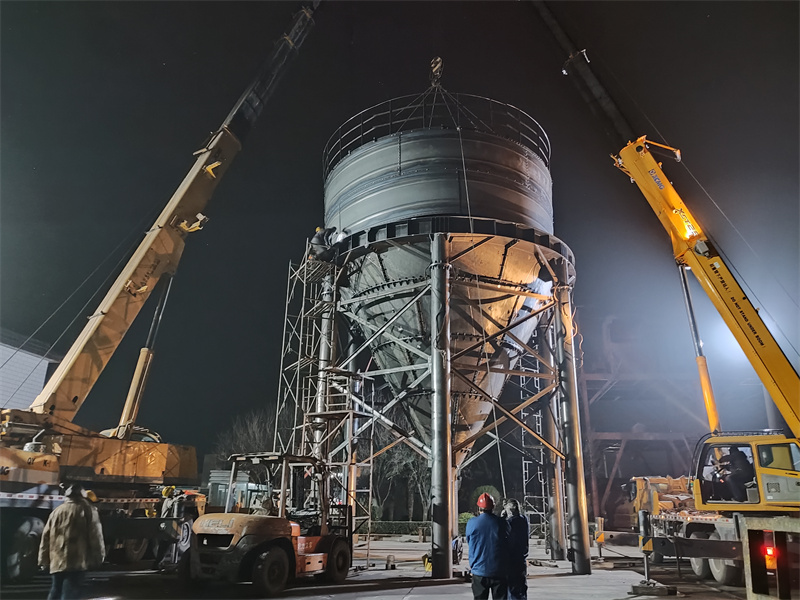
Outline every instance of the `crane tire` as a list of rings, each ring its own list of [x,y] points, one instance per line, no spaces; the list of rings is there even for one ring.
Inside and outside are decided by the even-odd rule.
[[[38,552],[44,525],[43,520],[33,516],[28,516],[20,519],[14,523],[8,532],[8,537],[4,538],[3,559],[3,583],[22,583],[30,580],[38,571]]]
[[[285,588],[289,578],[289,560],[285,551],[280,546],[273,546],[269,548],[258,557],[254,566],[252,579],[255,587],[259,595],[267,597],[272,597],[280,594]]]
[[[708,559],[704,558],[691,558],[689,559],[692,570],[697,577],[701,579],[710,579],[712,576],[710,568],[708,563]],[[707,539],[708,536],[707,532],[696,531],[690,535],[690,539]]]
[[[342,583],[346,578],[351,565],[351,552],[348,544],[343,540],[340,539],[335,541],[328,555],[326,568],[325,579],[331,583],[338,584]]]
[[[719,583],[723,585],[740,587],[744,585],[744,571],[742,566],[731,560],[721,559],[708,559],[709,567],[713,578]],[[713,532],[708,539],[715,539],[719,541],[720,537],[717,532]]]

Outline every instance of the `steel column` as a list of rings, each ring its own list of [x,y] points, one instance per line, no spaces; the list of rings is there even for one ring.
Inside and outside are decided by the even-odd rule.
[[[591,574],[587,500],[585,485],[581,437],[576,369],[574,350],[571,293],[567,261],[560,257],[553,264],[557,279],[555,294],[557,306],[555,311],[556,361],[559,374],[559,399],[566,461],[565,468],[569,550],[571,557],[573,574]]]
[[[432,579],[448,579],[452,577],[452,550],[451,513],[452,479],[450,392],[450,362],[449,265],[447,261],[446,234],[437,233],[432,236],[430,277],[431,281],[431,358],[432,392],[431,404],[432,452]]]
[[[550,535],[548,540],[551,560],[564,560],[565,556],[566,538],[564,520],[563,460],[554,453],[549,452],[550,460],[546,462],[548,523]],[[542,407],[543,436],[554,446],[560,447],[559,425],[557,421],[558,409],[558,396],[554,394],[549,407]],[[553,357],[550,351],[551,344],[549,335],[551,331],[549,324],[542,324],[538,330],[538,348],[543,360],[546,360],[548,365],[552,364]]]

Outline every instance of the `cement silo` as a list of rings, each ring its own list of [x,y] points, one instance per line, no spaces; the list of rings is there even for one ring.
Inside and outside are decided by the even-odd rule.
[[[328,275],[320,288],[321,336],[315,416],[325,412],[330,392],[322,374],[347,367],[362,350],[371,354],[369,375],[382,377],[391,389],[390,406],[401,402],[419,444],[431,452],[434,577],[449,577],[453,474],[483,432],[488,415],[526,425],[497,401],[510,375],[519,374],[519,359],[535,351],[528,344],[546,314],[561,330],[555,334],[554,364],[540,376],[551,380],[551,389],[562,388],[565,452],[552,449],[567,462],[567,499],[576,516],[570,527],[573,553],[588,567],[588,535],[577,417],[569,292],[575,276],[570,248],[553,235],[552,184],[549,170],[550,146],[546,134],[533,118],[512,106],[479,96],[450,94],[435,83],[424,93],[383,102],[348,119],[332,136],[324,152],[325,226],[312,247],[317,261],[336,264],[337,276]],[[356,347],[335,352],[334,312],[358,331]],[[314,438],[320,443],[325,435],[321,417]]]

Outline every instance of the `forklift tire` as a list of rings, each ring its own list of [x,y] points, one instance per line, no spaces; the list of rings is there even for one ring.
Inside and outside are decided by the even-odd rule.
[[[349,545],[342,539],[335,541],[328,555],[325,578],[328,582],[336,584],[341,584],[347,577],[351,564],[351,553]]]
[[[277,545],[269,548],[259,556],[254,567],[252,579],[255,587],[259,595],[267,597],[272,597],[278,595],[285,589],[289,576],[289,560],[285,551]]]
[[[742,567],[735,564],[729,564],[735,561],[721,559],[708,559],[709,568],[713,577],[718,583],[723,585],[740,587],[744,585],[744,571]],[[708,539],[720,539],[719,533],[715,532],[710,535]]]
[[[200,588],[201,580],[192,576],[191,567],[191,548],[182,553],[177,565],[177,575],[183,589],[187,591],[194,591]]]
[[[689,559],[692,570],[697,577],[701,579],[710,579],[712,576],[708,559],[704,558],[691,558]],[[707,533],[703,532],[699,532],[695,531],[690,535],[690,539],[707,539],[708,537]]]

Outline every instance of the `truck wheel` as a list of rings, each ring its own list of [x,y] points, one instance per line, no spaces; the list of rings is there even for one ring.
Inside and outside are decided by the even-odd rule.
[[[729,564],[734,561],[723,559],[708,559],[709,566],[711,573],[716,581],[722,585],[735,586],[741,587],[744,583],[743,574],[743,568],[734,564]],[[718,532],[713,532],[708,539],[720,539]]]
[[[259,556],[254,567],[253,576],[253,582],[259,594],[268,597],[276,596],[282,592],[286,586],[289,575],[289,560],[285,551],[281,548],[277,546],[273,546]]]
[[[21,583],[29,580],[37,573],[38,553],[41,537],[44,527],[44,522],[36,517],[25,517],[19,521],[8,538],[8,548],[4,550],[4,581],[11,583]]]
[[[708,559],[703,558],[689,558],[692,570],[697,577],[701,579],[708,579],[712,577]],[[694,532],[690,535],[690,539],[707,539],[708,535],[704,532]]]
[[[326,580],[335,584],[341,584],[346,578],[351,565],[351,553],[348,544],[342,540],[337,540],[333,545],[328,555],[326,569]]]
[[[127,539],[123,542],[123,546],[121,554],[122,558],[121,562],[124,564],[130,564],[142,560],[149,546],[149,540],[144,538],[139,539]]]

